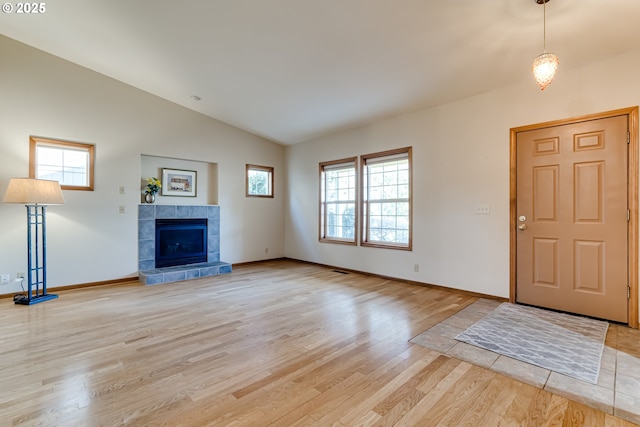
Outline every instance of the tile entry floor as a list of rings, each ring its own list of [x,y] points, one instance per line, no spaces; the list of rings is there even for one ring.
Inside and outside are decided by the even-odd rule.
[[[455,340],[456,336],[481,319],[502,303],[494,300],[480,299],[457,313],[410,340],[411,342],[459,359],[487,368],[523,382],[559,395],[635,423],[640,424],[640,331],[619,324],[609,323],[597,386],[533,365]]]

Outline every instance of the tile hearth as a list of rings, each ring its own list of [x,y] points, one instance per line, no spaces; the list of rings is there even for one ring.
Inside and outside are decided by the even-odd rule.
[[[139,251],[139,277],[141,282],[146,285],[174,282],[179,281],[228,273],[232,271],[231,264],[220,261],[220,207],[212,205],[139,205],[138,215]],[[156,219],[184,219],[187,218],[207,218],[207,262],[194,264],[160,268],[155,268],[155,229]]]
[[[222,262],[208,262],[179,266],[167,267],[142,271],[139,272],[139,279],[143,284],[148,285],[181,281],[217,275],[227,273],[231,273],[232,269],[230,264]]]

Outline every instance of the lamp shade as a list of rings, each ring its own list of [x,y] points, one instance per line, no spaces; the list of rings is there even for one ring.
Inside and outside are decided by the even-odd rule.
[[[64,198],[58,181],[27,178],[12,178],[9,183],[6,193],[2,201],[6,203],[35,204],[43,205],[64,204]]]

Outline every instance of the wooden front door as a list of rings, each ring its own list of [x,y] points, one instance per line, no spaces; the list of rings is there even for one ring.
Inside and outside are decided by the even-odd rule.
[[[518,132],[516,136],[516,246],[516,301],[523,303],[627,323],[629,319],[628,288],[629,283],[628,262],[628,142],[629,128],[627,114]]]

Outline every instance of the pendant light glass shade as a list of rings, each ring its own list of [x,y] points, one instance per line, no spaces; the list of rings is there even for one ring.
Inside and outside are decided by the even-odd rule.
[[[536,57],[532,66],[532,71],[535,81],[543,91],[553,80],[559,65],[559,59],[555,54],[546,52],[546,3],[551,0],[533,0],[538,4],[543,4],[543,53]]]
[[[543,90],[551,83],[555,76],[559,63],[558,57],[555,54],[546,52],[535,58],[532,67],[532,72],[535,80],[539,87]]]

